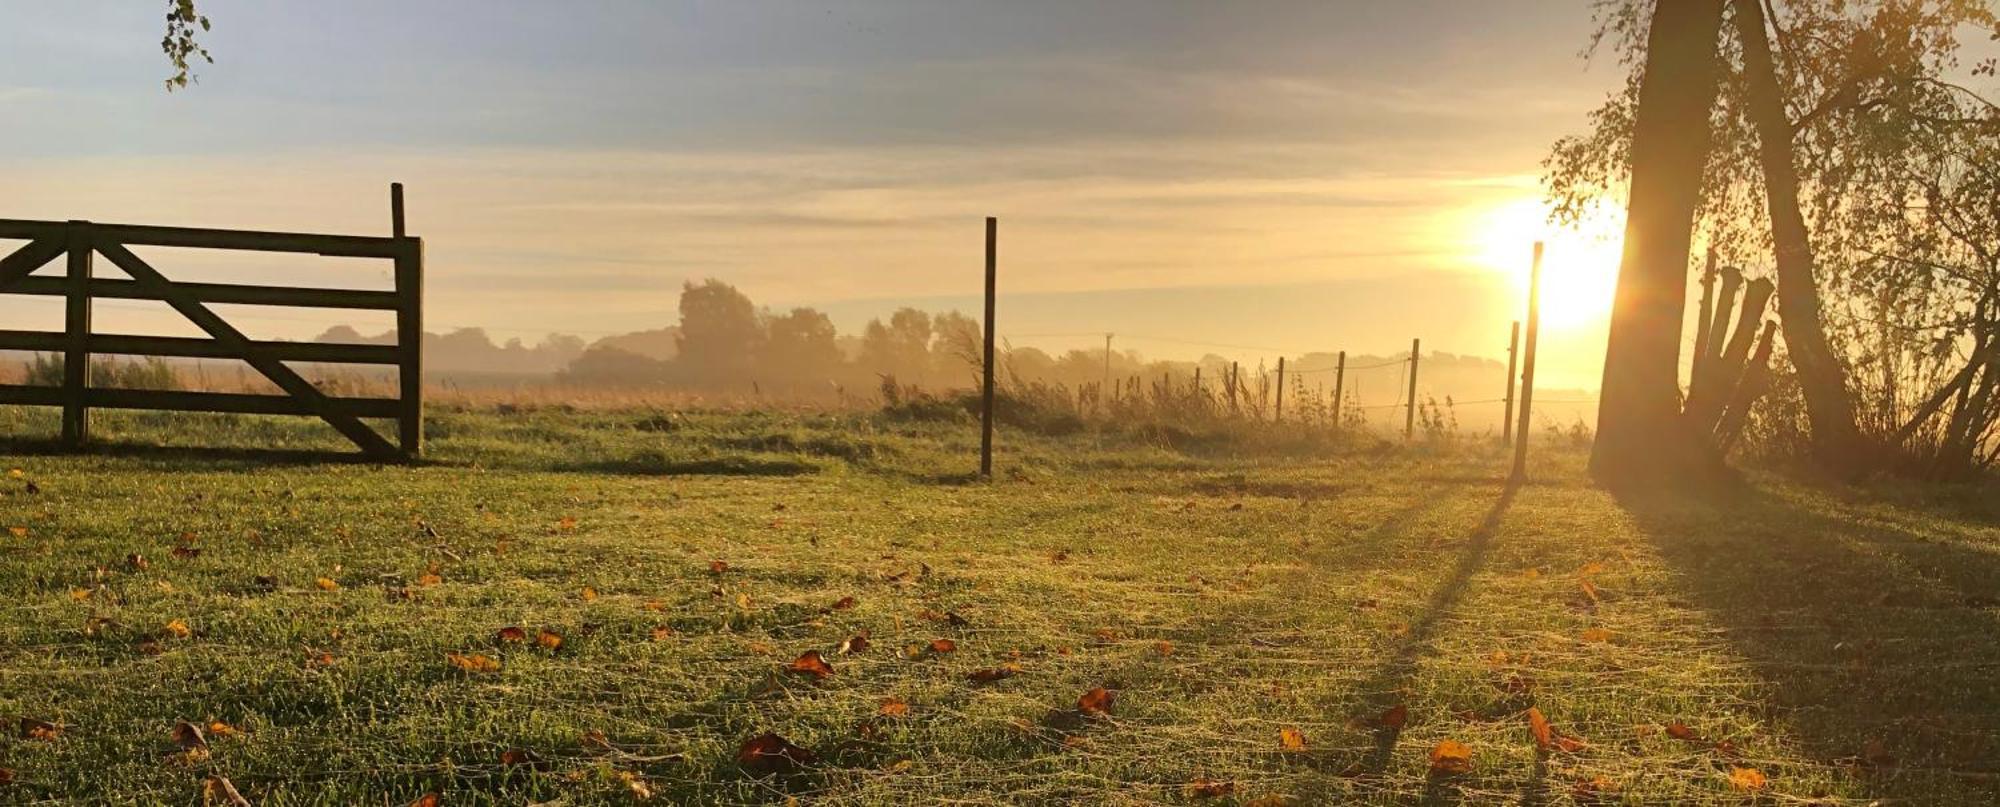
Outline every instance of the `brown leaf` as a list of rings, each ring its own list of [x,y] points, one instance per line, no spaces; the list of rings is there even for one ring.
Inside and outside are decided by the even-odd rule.
[[[1584,630],[1578,637],[1583,643],[1607,643],[1613,640],[1614,635],[1612,631],[1599,627],[1595,627]]]
[[[252,807],[250,802],[242,796],[228,778],[220,776],[210,776],[204,781],[202,789],[204,804],[221,804],[230,807]]]
[[[1019,665],[1009,663],[996,667],[977,670],[967,674],[968,679],[976,683],[989,683],[1013,677],[1021,671]]]
[[[788,772],[816,762],[818,757],[809,750],[796,745],[774,733],[765,733],[747,741],[738,749],[737,760],[742,767],[757,773],[779,773]]]
[[[1677,721],[1667,725],[1665,729],[1666,734],[1672,738],[1684,741],[1696,741],[1697,737],[1696,733],[1683,723]]]
[[[547,629],[543,629],[538,632],[536,639],[537,645],[551,652],[559,651],[565,643],[565,639],[560,633]]]
[[[1280,732],[1280,745],[1282,750],[1289,752],[1301,752],[1307,750],[1308,745],[1305,736],[1299,729],[1292,727],[1283,727]]]
[[[1194,780],[1184,785],[1183,790],[1184,797],[1192,799],[1203,798],[1218,798],[1230,795],[1235,792],[1235,783],[1228,781],[1220,781],[1202,777]]]
[[[1408,716],[1407,706],[1403,704],[1397,704],[1384,712],[1376,718],[1375,723],[1378,727],[1394,730],[1399,730],[1407,724]]]
[[[845,610],[852,609],[857,603],[856,599],[852,596],[844,596],[829,606],[829,610]]]
[[[185,559],[191,559],[197,557],[201,552],[201,548],[185,545],[180,545],[171,550],[171,555],[176,558]]]
[[[500,629],[496,632],[496,641],[502,643],[524,643],[527,637],[525,630],[517,626],[508,626]]]
[[[19,727],[19,735],[22,739],[33,740],[51,741],[59,738],[65,729],[57,724],[21,716],[18,721]]]
[[[956,644],[953,640],[945,638],[933,639],[929,644],[929,649],[935,653],[947,653],[954,652],[957,648]]]
[[[904,701],[892,697],[882,702],[878,709],[878,714],[887,717],[903,717],[909,713],[910,707]]]
[[[802,654],[788,665],[787,670],[792,673],[810,676],[816,680],[823,680],[832,675],[834,671],[818,650],[809,650]]]
[[[208,749],[208,742],[201,727],[186,721],[178,721],[172,728],[172,739],[176,746],[188,751],[204,750]]]
[[[675,635],[674,629],[669,626],[662,625],[652,628],[651,633],[651,639],[655,642],[662,642],[666,641]]]
[[[1092,689],[1080,696],[1077,709],[1086,715],[1103,716],[1108,715],[1116,699],[1116,692],[1102,687]]]
[[[720,560],[711,560],[709,563],[709,571],[713,574],[719,575],[727,572],[730,567],[726,561]]]
[[[1454,740],[1446,739],[1437,744],[1430,753],[1431,772],[1440,775],[1456,775],[1470,772],[1472,765],[1471,758],[1472,752],[1469,746]]]
[[[137,553],[132,553],[127,556],[126,563],[128,567],[134,570],[143,571],[149,568],[150,564],[148,560],[142,555]]]
[[[565,516],[560,518],[556,524],[556,529],[560,531],[566,531],[573,530],[577,527],[578,523],[576,518],[569,516]]]
[[[431,792],[423,795],[408,805],[408,807],[440,807],[441,803],[441,797],[439,793]]]
[[[1160,640],[1155,643],[1155,649],[1158,654],[1162,656],[1171,656],[1174,652],[1174,644],[1169,640]]]

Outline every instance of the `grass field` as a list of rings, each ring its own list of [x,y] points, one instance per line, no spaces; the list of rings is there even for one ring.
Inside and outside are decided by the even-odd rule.
[[[207,777],[224,776],[255,805],[405,805],[436,792],[444,804],[800,803],[804,804],[1863,803],[1983,804],[2000,798],[2000,498],[1989,490],[1834,489],[1754,474],[1731,493],[1615,499],[1583,482],[1575,449],[1544,451],[1531,483],[1508,491],[1494,452],[1361,446],[1238,455],[1231,442],[1171,433],[1046,439],[1005,432],[998,479],[971,481],[972,429],[850,416],[539,412],[434,414],[430,462],[414,468],[345,464],[302,453],[118,449],[66,457],[14,442],[0,486],[0,762],[4,803],[201,803]],[[98,420],[101,439],[300,451],[338,446],[311,423],[112,414]],[[812,762],[737,758],[746,741],[770,732],[812,752]],[[5,435],[48,434],[54,413],[0,409]],[[1100,686],[1116,697],[1102,715],[1079,712],[1079,698]],[[831,676],[788,670],[808,650],[822,654]],[[1529,709],[1553,724],[1540,751]],[[205,728],[204,749],[182,731],[180,720]],[[1469,753],[1433,761],[1446,740]]]

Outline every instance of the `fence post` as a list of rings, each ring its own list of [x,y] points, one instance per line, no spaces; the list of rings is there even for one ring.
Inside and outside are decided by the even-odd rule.
[[[1338,352],[1334,393],[1334,400],[1332,409],[1334,430],[1339,431],[1342,425],[1341,412],[1344,390],[1345,350]]]
[[[1413,437],[1417,402],[1415,398],[1416,394],[1420,352],[1420,339],[1413,339],[1409,362],[1408,402],[1406,416],[1406,440]]]
[[[1235,361],[1231,361],[1227,387],[1228,391],[1228,399],[1232,414],[1240,414],[1238,399],[1238,390],[1240,385],[1239,374],[1239,364]]]
[[[1281,356],[1278,361],[1277,370],[1277,387],[1276,402],[1273,419],[1274,423],[1281,421],[1285,390],[1284,384],[1286,361],[1285,357]]]
[[[90,373],[90,337],[92,329],[91,283],[95,245],[93,228],[90,222],[71,220],[66,231],[67,258],[63,395],[62,441],[70,449],[80,449],[88,441],[89,421],[87,402]]]
[[[1531,412],[1539,326],[1539,289],[1545,243],[1538,241],[1534,243],[1529,293],[1527,320],[1519,397],[1520,401],[1519,418],[1515,436],[1515,453],[1511,479],[1518,482],[1525,477],[1528,444],[1530,440]]]
[[[992,473],[992,454],[995,383],[995,299],[997,283],[997,217],[987,217],[985,223],[985,282],[982,398],[981,475],[990,479]]]
[[[423,282],[423,245],[421,239],[408,238],[402,183],[391,183],[392,233],[397,242],[394,269],[395,292],[398,298],[396,312],[399,358],[398,439],[400,452],[409,460],[421,457],[423,450],[423,319],[422,314]]]
[[[1509,358],[1504,399],[1505,403],[1502,422],[1503,428],[1502,445],[1510,444],[1512,439],[1514,406],[1515,406],[1516,377],[1521,325],[1520,321],[1514,321],[1511,328],[1508,350]]]

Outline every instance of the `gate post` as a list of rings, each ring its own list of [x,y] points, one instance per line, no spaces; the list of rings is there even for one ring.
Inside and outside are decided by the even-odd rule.
[[[423,326],[422,308],[423,290],[423,244],[421,238],[411,238],[406,235],[402,183],[393,183],[391,187],[392,231],[398,243],[395,258],[395,282],[399,380],[398,427],[399,447],[406,459],[419,458],[423,450],[423,384],[422,380]]]
[[[81,449],[88,440],[89,424],[87,402],[90,372],[89,340],[92,329],[91,281],[95,246],[93,227],[88,221],[71,220],[66,231],[67,267],[65,290],[65,348],[64,353],[62,443],[70,449]]]

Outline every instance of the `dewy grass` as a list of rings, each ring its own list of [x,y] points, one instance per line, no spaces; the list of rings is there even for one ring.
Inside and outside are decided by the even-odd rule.
[[[80,456],[13,454],[1,490],[0,565],[0,767],[13,773],[0,802],[196,804],[208,776],[225,776],[256,805],[405,804],[434,791],[449,805],[687,803],[932,804],[1467,802],[1494,803],[1993,802],[2000,747],[2000,642],[1993,596],[2000,578],[1993,498],[1921,502],[1896,489],[1829,491],[1760,476],[1724,500],[1615,499],[1583,482],[1576,454],[1544,453],[1533,482],[1507,493],[1498,452],[1380,449],[1275,460],[1214,445],[1198,453],[1086,433],[1060,440],[1005,434],[997,480],[971,482],[977,436],[959,425],[894,423],[856,415],[462,411],[434,417],[430,463],[387,468],[245,449],[340,449],[311,422],[105,414],[97,426],[114,448]],[[767,731],[813,752],[818,760],[780,773],[738,763],[739,747]],[[1524,715],[1532,706],[1581,748],[1539,752]],[[1469,772],[1434,774],[1430,753],[1446,739],[1471,747]],[[227,724],[194,756],[174,743],[175,722]],[[1100,686],[1117,695],[1106,717],[1076,715],[1078,696]],[[805,651],[820,651],[834,672],[820,681],[784,669]],[[16,436],[47,427],[43,414],[5,409],[0,424]],[[495,659],[497,672],[465,672],[447,654]],[[56,725],[53,737],[16,730],[21,718]],[[226,451],[157,450],[159,444],[234,446]],[[868,649],[842,655],[842,643],[866,633]],[[544,629],[564,638],[554,651],[535,644]]]

